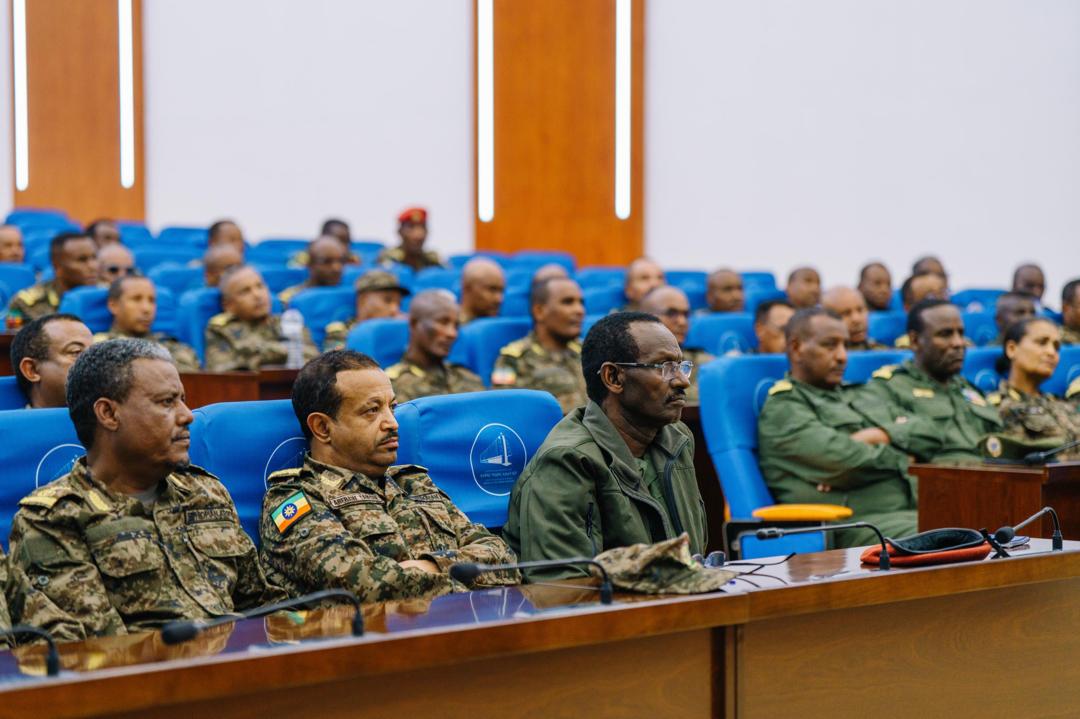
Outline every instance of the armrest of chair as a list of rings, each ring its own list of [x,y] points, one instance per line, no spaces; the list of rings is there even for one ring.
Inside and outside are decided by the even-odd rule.
[[[777,504],[756,509],[751,513],[755,517],[770,522],[821,522],[834,521],[850,517],[854,513],[851,508],[839,505],[827,504]]]

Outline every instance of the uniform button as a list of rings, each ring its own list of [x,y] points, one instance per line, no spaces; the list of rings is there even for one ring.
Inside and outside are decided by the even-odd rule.
[[[40,587],[46,587],[49,583],[49,577],[46,575],[38,575],[36,578],[36,584]]]
[[[305,538],[309,535],[310,531],[307,527],[306,527],[299,529],[299,533],[300,537],[304,537]]]

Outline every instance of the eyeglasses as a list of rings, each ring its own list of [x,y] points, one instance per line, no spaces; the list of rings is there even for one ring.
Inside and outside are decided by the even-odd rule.
[[[668,381],[675,379],[677,372],[687,379],[691,378],[690,377],[695,364],[690,360],[677,361],[669,361],[662,363],[643,363],[611,362],[610,364],[623,367],[657,369],[661,371],[661,376],[663,380]]]

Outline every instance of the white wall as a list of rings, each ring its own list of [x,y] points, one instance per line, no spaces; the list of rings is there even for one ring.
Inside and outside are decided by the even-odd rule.
[[[14,186],[14,166],[12,114],[11,100],[12,96],[12,80],[10,27],[11,19],[11,0],[0,0],[0,98],[5,99],[0,104],[0,223],[13,206]]]
[[[857,267],[868,258],[883,258],[899,284],[917,255],[937,251],[952,274],[952,288],[1007,285],[1014,265],[1030,258],[1042,263],[1048,274],[1048,304],[1057,306],[1063,281],[1080,275],[1080,5],[1072,0],[914,0],[906,2],[891,0],[682,0],[678,2],[648,2],[646,65],[646,247],[665,265],[764,267],[783,273],[804,262],[819,266],[826,285],[855,283]]]
[[[395,240],[397,212],[414,203],[430,208],[431,246],[447,254],[472,248],[472,3],[468,0],[258,0],[144,0],[144,30],[148,223],[155,228],[167,224],[205,224],[222,216],[236,217],[250,240],[272,235],[312,237],[325,217],[339,215],[350,221],[355,236]]]

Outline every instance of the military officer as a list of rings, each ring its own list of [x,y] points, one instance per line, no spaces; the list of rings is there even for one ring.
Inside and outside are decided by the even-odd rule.
[[[891,274],[885,265],[879,262],[871,262],[861,268],[859,278],[858,290],[863,296],[868,306],[871,311],[888,311],[892,302]]]
[[[418,397],[466,392],[483,391],[485,387],[480,377],[466,367],[446,361],[458,334],[460,309],[450,291],[435,289],[418,293],[411,303],[409,313],[409,343],[402,361],[385,370],[391,381],[397,402],[404,402]]]
[[[22,233],[19,227],[14,225],[0,224],[0,263],[20,263],[24,262],[25,256],[25,248]]]
[[[573,411],[555,426],[513,486],[504,536],[523,561],[594,556],[612,548],[672,539],[687,533],[691,553],[703,553],[708,542],[706,516],[695,476],[693,435],[680,421],[691,369],[672,333],[655,316],[637,312],[607,314],[592,327],[583,345],[582,362],[588,386],[588,404]],[[528,571],[526,576],[532,581],[584,575],[589,571],[579,566]]]
[[[580,288],[574,280],[563,278],[555,278],[531,284],[530,299],[533,328],[528,336],[501,348],[493,369],[491,380],[492,387],[497,389],[510,388],[533,389],[548,391],[558,400],[565,414],[586,402],[585,381],[581,367],[581,347],[578,339],[584,317],[584,307]]]
[[[67,641],[148,629],[176,619],[203,619],[226,615],[283,598],[281,592],[266,581],[255,547],[242,529],[229,493],[212,475],[188,463],[189,427],[194,417],[184,402],[184,389],[169,355],[161,346],[142,340],[121,339],[94,345],[83,354],[72,369],[68,385],[68,407],[79,439],[88,450],[67,475],[38,489],[20,501],[10,536],[12,561],[24,570],[31,583],[65,614],[70,624],[55,637]],[[39,625],[39,615],[30,607],[16,621]]]
[[[407,265],[415,271],[429,267],[442,267],[443,263],[436,252],[423,250],[428,234],[428,212],[423,208],[413,207],[405,210],[398,217],[399,226],[398,231],[402,243],[397,247],[385,249],[378,256],[376,262],[385,266],[394,263]]]
[[[795,311],[791,304],[782,299],[763,302],[757,306],[755,310],[753,327],[758,343],[755,354],[773,354],[785,352],[785,329]]]
[[[282,290],[277,296],[285,307],[300,292],[313,287],[335,287],[341,284],[347,252],[338,239],[332,236],[324,235],[309,243],[307,252],[308,256],[306,264],[309,272],[308,279],[301,283]]]
[[[119,228],[114,220],[102,218],[94,221],[87,225],[84,232],[92,239],[99,250],[110,244],[120,244],[122,240]]]
[[[876,342],[868,336],[868,319],[869,313],[865,299],[862,294],[854,289],[846,287],[836,287],[826,291],[822,297],[822,306],[838,315],[845,324],[847,331],[847,350],[852,351],[883,350],[889,348]]]
[[[745,312],[745,296],[742,276],[736,271],[726,268],[719,268],[708,275],[706,289],[706,298],[707,308],[705,312],[719,313],[728,312]]]
[[[330,237],[338,241],[344,251],[343,264],[361,264],[361,258],[351,251],[351,234],[349,226],[345,221],[337,219],[328,219],[321,225],[320,237]],[[295,254],[289,258],[288,267],[307,267],[310,262],[310,253],[308,248]]]
[[[1017,267],[1013,274],[1012,287],[1012,292],[1025,294],[1033,298],[1035,302],[1041,304],[1046,285],[1045,276],[1042,269],[1037,264],[1027,263]]]
[[[243,264],[243,254],[234,247],[226,244],[219,245],[207,248],[202,261],[204,272],[204,286],[209,287],[215,287],[219,286],[222,274]]]
[[[157,305],[156,300],[157,296],[154,284],[149,278],[129,276],[115,280],[109,287],[107,306],[114,319],[109,331],[94,334],[94,343],[120,338],[133,338],[150,340],[166,348],[180,372],[199,372],[200,362],[194,348],[162,332],[152,332],[151,328],[156,318]]]
[[[495,317],[499,315],[504,296],[506,281],[502,267],[492,259],[485,257],[474,257],[466,263],[462,269],[461,282],[461,323],[465,324],[479,317]]]
[[[787,353],[791,369],[788,376],[773,385],[758,420],[759,458],[762,474],[777,501],[783,503],[832,503],[850,507],[855,512],[852,521],[866,521],[876,525],[888,536],[900,538],[917,532],[915,479],[907,473],[908,458],[905,452],[891,445],[889,435],[852,405],[852,391],[841,386],[847,359],[845,322],[833,311],[818,307],[797,311],[787,326]],[[843,530],[834,538],[838,546],[860,546],[874,542],[875,534],[869,529]]]
[[[56,312],[64,293],[75,287],[95,285],[98,281],[98,267],[95,244],[87,235],[80,233],[60,233],[50,241],[50,259],[55,275],[54,279],[36,284],[17,293],[9,304],[7,322],[8,328],[16,328],[27,322]]]
[[[324,350],[343,348],[350,330],[356,325],[370,319],[401,318],[401,301],[410,293],[393,274],[382,270],[372,270],[361,276],[355,283],[356,293],[355,313],[353,318],[346,322],[332,322],[325,327]]]
[[[796,310],[815,306],[820,302],[821,294],[821,279],[818,271],[810,267],[799,267],[792,271],[788,278],[786,290],[787,300]]]
[[[231,220],[220,220],[213,223],[208,229],[208,248],[223,246],[232,247],[243,259],[246,249],[246,243],[242,230],[236,222]]]
[[[1003,344],[1005,334],[1008,329],[1017,322],[1036,315],[1036,301],[1032,296],[1025,293],[1015,292],[1008,292],[998,297],[995,307],[995,323],[998,329],[998,335],[991,344],[999,346]]]
[[[81,353],[93,344],[93,337],[89,329],[78,317],[63,312],[42,317],[23,326],[13,339],[11,349],[11,360],[18,387],[27,399],[27,409],[66,407],[66,383],[70,369]]]
[[[1001,429],[1002,423],[996,411],[978,390],[960,376],[966,349],[960,308],[944,300],[928,299],[914,306],[908,316],[908,335],[915,359],[880,368],[859,392],[854,401],[857,408],[874,419],[889,436],[892,444],[922,462],[976,462],[980,460],[978,445],[983,435]]]
[[[686,295],[681,289],[668,285],[664,285],[649,292],[641,302],[642,312],[656,316],[674,336],[682,349],[684,360],[690,360],[697,369],[716,358],[702,349],[686,347],[685,343],[689,328],[689,301]],[[699,399],[696,373],[691,380],[685,394],[687,403],[697,403]]]
[[[901,298],[904,311],[909,313],[914,306],[927,299],[948,300],[950,293],[945,275],[927,271],[922,274],[914,275],[906,279],[901,287]],[[894,348],[911,349],[909,334],[903,333],[894,342]],[[970,340],[965,340],[966,346],[974,346]],[[936,258],[927,258],[936,262]]]
[[[294,596],[329,587],[341,587],[354,592],[365,602],[440,594],[454,589],[447,573],[451,564],[462,561],[489,563],[515,562],[515,556],[501,539],[469,520],[438,487],[421,466],[395,465],[398,443],[394,393],[387,377],[371,357],[345,349],[327,352],[304,367],[292,388],[292,403],[310,447],[301,468],[276,472],[269,477],[260,529],[261,555],[271,581],[286,588]],[[517,573],[482,574],[480,585],[517,583]]]
[[[99,284],[104,287],[108,287],[112,282],[119,278],[137,274],[135,266],[135,258],[131,250],[119,242],[102,245],[97,249],[97,259],[99,271]]]
[[[1074,279],[1065,284],[1062,293],[1062,325],[1063,333],[1062,338],[1063,344],[1071,345],[1080,344],[1080,279]]]
[[[631,262],[627,268],[624,284],[624,294],[628,302],[620,311],[638,311],[641,300],[652,290],[666,283],[664,272],[658,263],[647,257],[639,257]]]
[[[286,339],[282,334],[280,316],[271,314],[271,304],[269,292],[260,274],[252,266],[242,266],[226,273],[221,280],[222,303],[224,311],[210,319],[205,330],[206,346],[206,370],[212,372],[243,370],[257,370],[264,365],[284,364],[289,354]],[[305,359],[311,359],[319,353],[305,326],[303,337],[303,354]]]

